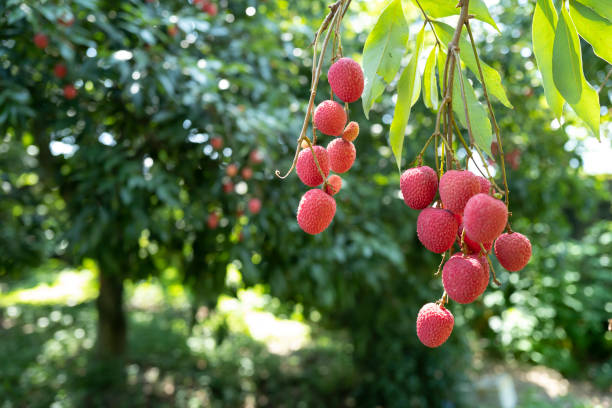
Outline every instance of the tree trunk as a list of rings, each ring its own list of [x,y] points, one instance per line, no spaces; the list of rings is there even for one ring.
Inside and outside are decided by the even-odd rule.
[[[123,303],[123,281],[118,275],[105,273],[104,268],[101,268],[99,294],[97,301],[98,319],[98,334],[97,345],[99,354],[103,358],[114,358],[121,357],[124,353],[126,349],[126,318]]]

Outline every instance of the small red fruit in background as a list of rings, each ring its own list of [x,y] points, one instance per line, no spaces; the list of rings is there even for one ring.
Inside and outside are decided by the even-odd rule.
[[[77,95],[77,91],[75,87],[71,84],[68,84],[64,86],[63,91],[64,97],[69,100],[75,99]]]
[[[215,213],[210,213],[207,220],[207,224],[210,229],[216,229],[218,225],[219,221],[219,216]]]
[[[452,332],[454,324],[454,318],[451,312],[443,306],[433,303],[427,303],[419,310],[416,323],[416,329],[419,340],[426,346],[432,348],[438,347],[446,341]]]
[[[232,177],[236,176],[238,172],[238,168],[236,164],[229,164],[226,168],[226,174],[228,177]]]
[[[327,100],[320,103],[317,107],[314,114],[314,119],[315,127],[321,132],[327,135],[338,136],[342,134],[347,120],[347,116],[342,106],[338,103],[332,100]]]
[[[253,171],[252,170],[250,167],[246,167],[242,169],[241,174],[244,180],[249,180],[251,179],[253,175]]]
[[[248,208],[251,213],[255,215],[259,213],[261,209],[262,205],[262,203],[260,199],[256,198],[253,198],[249,200],[248,204]]]
[[[57,20],[59,24],[65,27],[71,27],[74,23],[74,17],[73,17],[69,15],[66,15],[59,17],[58,20]]]
[[[360,65],[350,58],[344,57],[336,61],[330,68],[328,72],[328,81],[334,94],[338,95],[338,98],[345,102],[354,102],[360,98],[364,88],[364,76]]]
[[[44,49],[48,46],[49,42],[47,35],[46,35],[42,33],[38,33],[34,35],[33,40],[36,47],[40,49]]]
[[[532,250],[530,242],[528,238],[522,234],[515,232],[510,233],[505,233],[499,236],[495,242],[495,254],[500,264],[507,270],[511,272],[519,271],[524,268],[531,258]]]
[[[421,166],[405,170],[400,179],[400,186],[405,204],[414,209],[420,210],[426,208],[433,200],[438,188],[438,180],[436,172],[430,166]]]
[[[213,137],[210,142],[214,150],[220,150],[223,146],[223,139],[220,137]]]
[[[223,184],[223,189],[225,193],[231,193],[234,189],[234,184],[230,181],[228,181]]]
[[[341,138],[335,138],[327,145],[327,149],[329,160],[331,170],[337,173],[343,173],[349,170],[352,166],[356,157],[356,150],[354,144]]]
[[[217,5],[209,2],[209,3],[204,4],[203,8],[201,9],[206,13],[208,13],[211,17],[215,17],[217,15],[218,11]]]
[[[167,28],[167,31],[170,36],[175,37],[178,33],[178,28],[176,26],[172,25]]]
[[[300,227],[304,232],[313,235],[323,232],[330,224],[335,214],[336,208],[336,203],[333,197],[319,189],[311,189],[302,196],[299,204],[297,214],[297,220]]]
[[[327,184],[325,187],[325,192],[330,195],[332,196],[338,193],[340,190],[342,186],[342,180],[339,176],[335,175],[331,175],[327,180]]]
[[[57,78],[62,79],[67,75],[67,69],[65,65],[61,63],[59,63],[54,66],[54,74]]]
[[[256,150],[251,151],[249,155],[249,160],[255,164],[259,164],[263,162],[263,155],[259,150],[255,149]]]
[[[302,150],[299,154],[296,166],[296,171],[301,181],[306,185],[312,187],[320,185],[323,181],[323,179],[317,168],[311,149],[307,148]],[[329,174],[329,160],[327,150],[320,146],[313,146],[314,151],[319,165],[326,178]]]

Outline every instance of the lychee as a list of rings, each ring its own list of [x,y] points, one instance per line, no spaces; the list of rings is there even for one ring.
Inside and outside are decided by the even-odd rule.
[[[314,160],[312,149],[308,148],[302,150],[299,154],[296,166],[296,171],[301,181],[308,186],[313,187],[320,185],[323,182],[323,178],[319,172]],[[320,167],[326,178],[329,174],[329,162],[328,153],[326,149],[320,146],[313,146],[314,151]]]
[[[215,17],[217,15],[218,11],[217,5],[213,3],[207,3],[203,6],[202,10],[206,13],[208,13],[211,17]]]
[[[445,264],[442,271],[442,279],[444,288],[450,298],[459,303],[465,304],[473,302],[477,297],[481,295],[486,287],[484,283],[485,273],[482,263],[477,256],[466,256],[458,252],[450,258]]]
[[[317,107],[314,114],[314,119],[315,127],[324,134],[334,136],[338,136],[342,134],[347,120],[347,116],[342,106],[338,103],[332,100],[327,100],[320,103]]]
[[[532,250],[530,242],[528,238],[522,234],[515,232],[510,233],[505,233],[499,236],[495,242],[495,254],[500,264],[507,270],[512,272],[522,270],[531,258]]]
[[[69,100],[75,99],[77,95],[77,91],[75,87],[71,84],[68,84],[64,86],[63,91],[64,97]]]
[[[215,150],[220,150],[223,146],[223,139],[220,137],[213,137],[212,139],[211,137],[210,143]]]
[[[454,243],[458,227],[457,221],[453,214],[448,210],[437,208],[426,208],[420,212],[417,221],[417,234],[420,241],[428,250],[437,253],[442,253],[449,249]]]
[[[178,33],[178,28],[174,25],[170,25],[172,26],[168,26],[167,31],[168,34],[173,37],[177,35]]]
[[[332,196],[339,192],[342,186],[342,180],[339,176],[335,175],[331,175],[327,180],[327,184],[325,187],[325,192],[331,195]]]
[[[223,190],[224,192],[229,194],[230,193],[234,190],[234,184],[230,181],[225,181],[227,182],[223,183]]]
[[[67,68],[64,64],[60,63],[59,63],[54,66],[54,74],[57,78],[61,79],[65,77],[67,74]]]
[[[230,177],[233,177],[237,175],[238,171],[238,166],[235,164],[229,164],[226,168],[226,175]]]
[[[506,225],[508,216],[507,208],[503,202],[486,194],[480,193],[470,198],[465,207],[463,223],[466,233],[475,243],[484,243],[494,241],[503,231]]]
[[[311,189],[302,196],[297,211],[297,220],[300,227],[304,232],[314,235],[322,232],[329,226],[335,214],[336,208],[336,203],[334,198],[320,189]]]
[[[253,170],[249,167],[246,167],[242,169],[241,174],[243,179],[245,180],[249,180],[252,178],[253,174]]]
[[[416,323],[417,336],[424,345],[431,348],[439,347],[447,340],[451,333],[454,325],[454,318],[451,312],[443,306],[435,303],[427,303],[419,310]]]
[[[71,15],[64,15],[60,17],[57,20],[60,25],[67,27],[71,27],[74,23],[74,17]]]
[[[471,239],[467,233],[464,233],[463,236],[464,242],[469,250],[473,253],[478,253],[481,251],[480,244]],[[463,224],[460,224],[458,231],[457,241],[460,246],[461,244],[461,236],[463,232],[464,228]],[[483,246],[488,253],[492,249],[493,243],[492,241],[484,243],[483,242]]]
[[[262,204],[261,200],[257,198],[251,198],[248,203],[248,207],[249,211],[253,214],[257,214],[260,212]]]
[[[343,173],[349,170],[352,166],[356,157],[356,150],[354,144],[341,138],[336,138],[327,145],[327,150],[331,170],[337,173]]]
[[[346,127],[343,132],[342,137],[345,140],[351,142],[355,140],[358,137],[359,133],[359,126],[357,122],[353,121],[351,121]]]
[[[458,214],[463,214],[464,207],[469,199],[480,191],[480,184],[475,174],[465,170],[450,170],[441,177],[439,185],[440,198],[443,204],[444,208]]]
[[[263,155],[259,150],[255,149],[256,150],[252,150],[249,155],[249,159],[255,164],[259,164],[263,162]]]
[[[48,45],[49,41],[47,35],[46,35],[42,33],[38,33],[34,35],[33,40],[34,43],[37,48],[41,49],[45,49]]]
[[[338,95],[338,98],[345,102],[354,102],[360,98],[364,88],[364,76],[360,65],[350,58],[345,57],[336,61],[330,68],[328,72],[328,81],[334,94]]]
[[[480,193],[489,194],[490,188],[491,188],[491,184],[489,180],[488,180],[484,177],[480,176],[476,176],[479,182],[480,186]]]
[[[207,219],[207,224],[210,229],[216,229],[218,225],[219,221],[219,216],[215,213],[210,213]]]
[[[425,208],[431,203],[435,196],[438,186],[438,181],[436,172],[430,166],[421,166],[419,167],[411,168],[403,172],[400,179],[400,186],[404,201],[410,208],[419,210]]]

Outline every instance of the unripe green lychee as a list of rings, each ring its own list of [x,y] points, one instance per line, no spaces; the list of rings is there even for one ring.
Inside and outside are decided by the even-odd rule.
[[[337,175],[331,175],[327,180],[327,184],[325,187],[325,192],[332,196],[338,193],[340,190],[342,186],[342,179]]]
[[[334,198],[320,189],[311,189],[304,194],[300,201],[297,212],[297,220],[300,227],[304,232],[314,235],[322,232],[329,226],[335,214],[336,208],[336,204]]]
[[[444,208],[458,214],[463,214],[464,207],[469,199],[480,191],[480,185],[478,180],[474,174],[466,170],[449,170],[441,177],[439,185],[440,198],[443,204]]]
[[[347,141],[352,142],[358,137],[359,133],[359,126],[357,122],[353,121],[351,121],[346,127],[343,132],[342,137],[343,139]]]
[[[465,209],[463,222],[466,233],[475,243],[486,243],[494,241],[503,231],[506,225],[508,216],[507,208],[503,202],[486,194],[480,193],[471,198],[466,205]]]
[[[495,242],[495,254],[500,264],[506,269],[511,272],[518,271],[524,268],[531,258],[532,250],[530,242],[528,238],[522,234],[515,232],[510,233],[505,233],[499,236]]]
[[[424,209],[431,203],[435,196],[438,186],[438,181],[436,172],[430,166],[419,166],[421,167],[410,168],[403,172],[400,179],[400,186],[405,204],[414,209]]]
[[[323,178],[319,172],[314,159],[311,148],[307,148],[302,150],[299,154],[296,166],[296,171],[301,181],[306,185],[312,187],[318,186],[323,182]],[[329,160],[327,150],[321,146],[313,146],[319,165],[326,178],[329,174]]]
[[[454,318],[451,312],[443,306],[433,303],[427,303],[419,310],[416,323],[416,329],[419,340],[426,346],[432,348],[438,347],[446,341],[452,332],[454,324]]]
[[[364,76],[360,65],[350,58],[345,57],[336,61],[330,68],[328,72],[328,81],[334,94],[338,95],[338,98],[345,102],[354,102],[360,98],[364,88]]]
[[[327,149],[329,160],[331,170],[337,173],[343,173],[349,170],[352,166],[356,157],[356,150],[354,144],[345,140],[342,138],[335,138],[327,145]]]
[[[317,107],[314,114],[314,119],[315,127],[321,132],[327,135],[336,136],[341,135],[346,124],[347,116],[342,106],[338,103],[332,100],[327,100],[320,103]]]
[[[442,253],[449,249],[454,243],[458,227],[457,221],[453,214],[448,210],[437,208],[426,208],[420,212],[417,221],[417,234],[420,241],[427,249],[435,253]]]
[[[466,304],[472,302],[481,295],[486,287],[484,283],[485,273],[482,263],[477,256],[466,256],[458,252],[450,258],[445,264],[442,271],[442,279],[444,288],[450,298],[459,303]]]

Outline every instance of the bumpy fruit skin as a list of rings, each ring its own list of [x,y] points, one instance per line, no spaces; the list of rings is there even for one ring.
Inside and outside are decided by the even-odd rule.
[[[77,95],[77,91],[76,89],[73,85],[69,84],[64,86],[63,91],[64,97],[69,100],[75,99]]]
[[[503,202],[486,194],[480,193],[471,198],[466,205],[463,220],[466,232],[474,242],[481,243],[492,242],[502,233],[506,225],[508,216],[507,208]]]
[[[342,186],[342,180],[339,176],[335,175],[333,175],[328,178],[328,183],[325,187],[325,192],[328,194],[332,196],[338,193],[340,190]]]
[[[465,233],[464,238],[464,242],[467,246],[471,253],[479,253],[481,249],[479,243],[478,243],[471,239],[467,233]],[[463,224],[460,224],[458,231],[457,239],[457,243],[461,246],[461,238],[462,232],[464,228]],[[493,242],[482,243],[487,253],[490,252],[493,246]]]
[[[323,181],[323,179],[320,174],[315,163],[311,149],[307,148],[302,150],[299,155],[296,165],[296,171],[301,181],[306,185],[312,187],[320,185]],[[318,162],[322,170],[326,177],[329,175],[329,160],[327,150],[320,146],[313,146]]]
[[[480,186],[480,193],[489,194],[490,189],[491,185],[490,181],[485,178],[481,176],[477,176]]]
[[[354,144],[345,140],[342,138],[336,138],[327,145],[327,150],[331,170],[337,173],[343,173],[349,170],[352,166],[356,157],[356,150]]]
[[[65,65],[61,63],[59,63],[54,66],[54,74],[57,78],[62,79],[67,75],[67,69]]]
[[[323,190],[317,189],[311,189],[304,194],[300,201],[297,212],[297,220],[300,227],[304,232],[313,235],[318,234],[325,230],[330,224],[335,214],[336,208],[336,203],[334,198],[327,194]]]
[[[417,234],[420,241],[427,249],[435,253],[442,253],[449,249],[454,243],[458,227],[457,220],[451,212],[443,209],[435,208],[426,208],[420,212],[417,221]]]
[[[444,208],[453,212],[461,215],[468,200],[480,191],[480,184],[476,176],[471,172],[464,170],[450,170],[441,177],[439,187],[440,197],[442,201]]]
[[[518,271],[524,268],[531,258],[532,250],[530,242],[528,238],[522,234],[515,232],[510,233],[505,233],[499,236],[495,242],[495,254],[500,264],[507,270],[513,272]]]
[[[421,166],[405,170],[401,176],[400,181],[400,186],[405,204],[411,208],[419,210],[427,207],[433,200],[437,191],[438,185],[438,181],[436,172],[428,166]]]
[[[490,278],[490,271],[488,262],[486,256],[479,256],[475,254],[475,255],[481,264],[483,273],[482,278],[482,282],[481,293],[484,293],[489,284]]]
[[[345,140],[351,142],[355,140],[358,137],[359,133],[359,126],[357,122],[351,121],[346,127],[343,132],[342,137]]]
[[[344,57],[335,62],[330,68],[328,72],[328,81],[334,94],[338,95],[338,98],[345,102],[354,102],[360,98],[364,88],[364,76],[360,65],[350,58]]]
[[[416,329],[419,340],[426,346],[432,348],[438,347],[444,343],[451,334],[454,324],[454,318],[451,312],[443,306],[433,303],[427,303],[419,310],[416,323]]]
[[[47,36],[42,33],[38,33],[34,35],[33,40],[34,43],[37,48],[41,49],[45,49],[48,45],[49,41]]]
[[[261,200],[257,198],[251,198],[248,203],[248,207],[249,211],[253,214],[257,214],[261,211],[262,204]]]
[[[459,303],[466,304],[472,302],[481,295],[486,287],[484,283],[485,273],[482,263],[477,256],[466,256],[460,253],[456,253],[445,264],[442,271],[442,279],[444,288],[451,299]]]
[[[341,135],[346,124],[347,116],[342,106],[338,103],[332,100],[327,100],[320,103],[317,107],[314,114],[314,122],[317,129],[326,135],[337,136]]]

